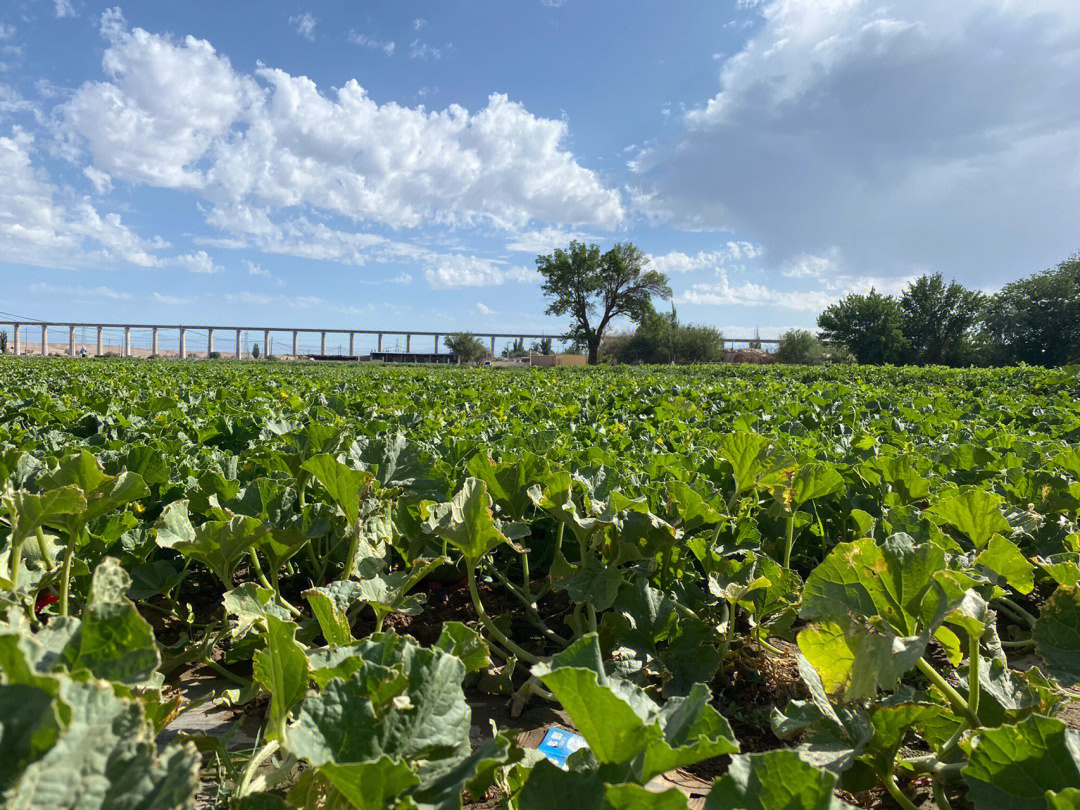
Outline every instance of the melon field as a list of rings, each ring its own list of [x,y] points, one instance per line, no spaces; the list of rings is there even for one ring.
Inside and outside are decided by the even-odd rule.
[[[740,367],[498,370],[246,363],[2,358],[0,370],[0,792],[10,808],[161,810],[165,808],[426,808],[802,810],[849,807],[1080,808],[1080,744],[1073,701],[1080,674],[1080,381],[1075,372],[1025,368],[986,370]],[[581,735],[585,744],[560,768],[517,734],[552,722]],[[211,712],[224,723],[205,731],[184,719]]]

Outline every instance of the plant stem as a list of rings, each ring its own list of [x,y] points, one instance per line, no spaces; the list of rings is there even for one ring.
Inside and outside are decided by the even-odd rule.
[[[935,777],[932,782],[932,786],[935,802],[939,810],[953,810],[945,793],[943,781]]]
[[[59,592],[59,605],[58,609],[59,615],[64,617],[68,616],[70,577],[75,547],[83,530],[83,525],[81,521],[75,524],[69,534],[69,540],[64,553]]]
[[[1022,622],[1028,625],[1029,628],[1034,629],[1036,621],[1036,619],[1033,615],[1018,604],[1009,597],[1002,596],[997,600],[1004,605],[1017,615]]]
[[[1027,649],[1034,648],[1035,644],[1034,639],[1022,639],[1024,640],[1010,641],[1001,641],[1000,643],[1003,648],[1020,649]]]
[[[485,628],[502,646],[522,660],[532,664],[539,663],[540,659],[536,656],[523,649],[508,638],[495,625],[486,612],[481,602],[477,588],[475,576],[475,564],[468,564],[468,585],[473,604],[478,617]]]
[[[590,633],[597,633],[597,620],[595,608],[591,602],[586,603],[586,604]]]
[[[47,567],[50,571],[56,563],[47,545],[42,527],[38,526],[36,530],[36,538],[41,555],[47,564]]]
[[[969,655],[968,709],[977,717],[980,699],[980,684],[979,679],[980,657],[980,638],[970,633]]]
[[[793,537],[794,521],[794,511],[786,518],[786,534],[785,539],[784,568],[790,569],[790,563],[792,550],[794,541]]]
[[[241,798],[246,794],[253,779],[258,769],[265,760],[271,756],[278,748],[277,740],[269,742],[261,749],[252,756],[245,768],[244,773],[236,792],[237,797]]]
[[[526,610],[526,614],[531,624],[535,627],[550,640],[566,647],[570,642],[554,631],[544,622],[529,599],[500,572],[496,568],[492,567],[493,574],[518,600],[522,602]]]
[[[359,520],[355,525],[351,526],[351,534],[348,552],[344,570],[340,579],[346,581],[350,579],[353,573],[358,546],[360,533]]]
[[[207,655],[202,658],[202,663],[229,680],[245,688],[250,686],[251,682],[233,673]]]
[[[524,593],[531,597],[531,582],[529,564],[528,552],[524,551],[521,556],[521,561],[523,577],[523,583]]]
[[[301,612],[281,597],[279,589],[275,587],[277,583],[276,576],[274,584],[270,583],[264,573],[258,559],[257,552],[253,546],[249,548],[249,557],[252,563],[252,567],[260,584],[275,594],[276,602],[286,609],[295,616],[303,616]]]
[[[929,679],[934,686],[938,688],[949,701],[956,713],[964,717],[975,729],[982,725],[978,717],[969,707],[967,701],[923,658],[919,658],[916,664],[917,668]]]
[[[880,774],[881,779],[890,795],[904,810],[918,810],[917,806],[903,793],[896,781],[892,769],[890,769],[886,772]]]

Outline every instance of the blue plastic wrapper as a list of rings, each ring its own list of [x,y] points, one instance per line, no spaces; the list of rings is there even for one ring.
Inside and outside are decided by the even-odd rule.
[[[555,726],[549,728],[537,749],[552,763],[565,770],[568,757],[574,752],[587,746],[584,738],[577,734],[561,727]]]

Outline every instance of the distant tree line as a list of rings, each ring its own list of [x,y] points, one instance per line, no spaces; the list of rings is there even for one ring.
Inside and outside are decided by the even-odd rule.
[[[804,330],[792,330],[782,335],[777,357],[780,362],[808,364],[848,358],[867,364],[982,366],[1023,364],[1051,366],[1080,362],[1080,256],[1074,256],[1056,267],[1009,284],[991,296],[970,290],[954,281],[946,283],[941,274],[925,275],[912,282],[899,296],[883,295],[873,290],[866,294],[850,294],[824,310],[818,318],[819,336]]]

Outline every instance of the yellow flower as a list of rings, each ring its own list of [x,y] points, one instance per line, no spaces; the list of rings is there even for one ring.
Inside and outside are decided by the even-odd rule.
[[[140,503],[133,504],[133,509],[136,514],[142,514],[145,510],[145,506]]]

